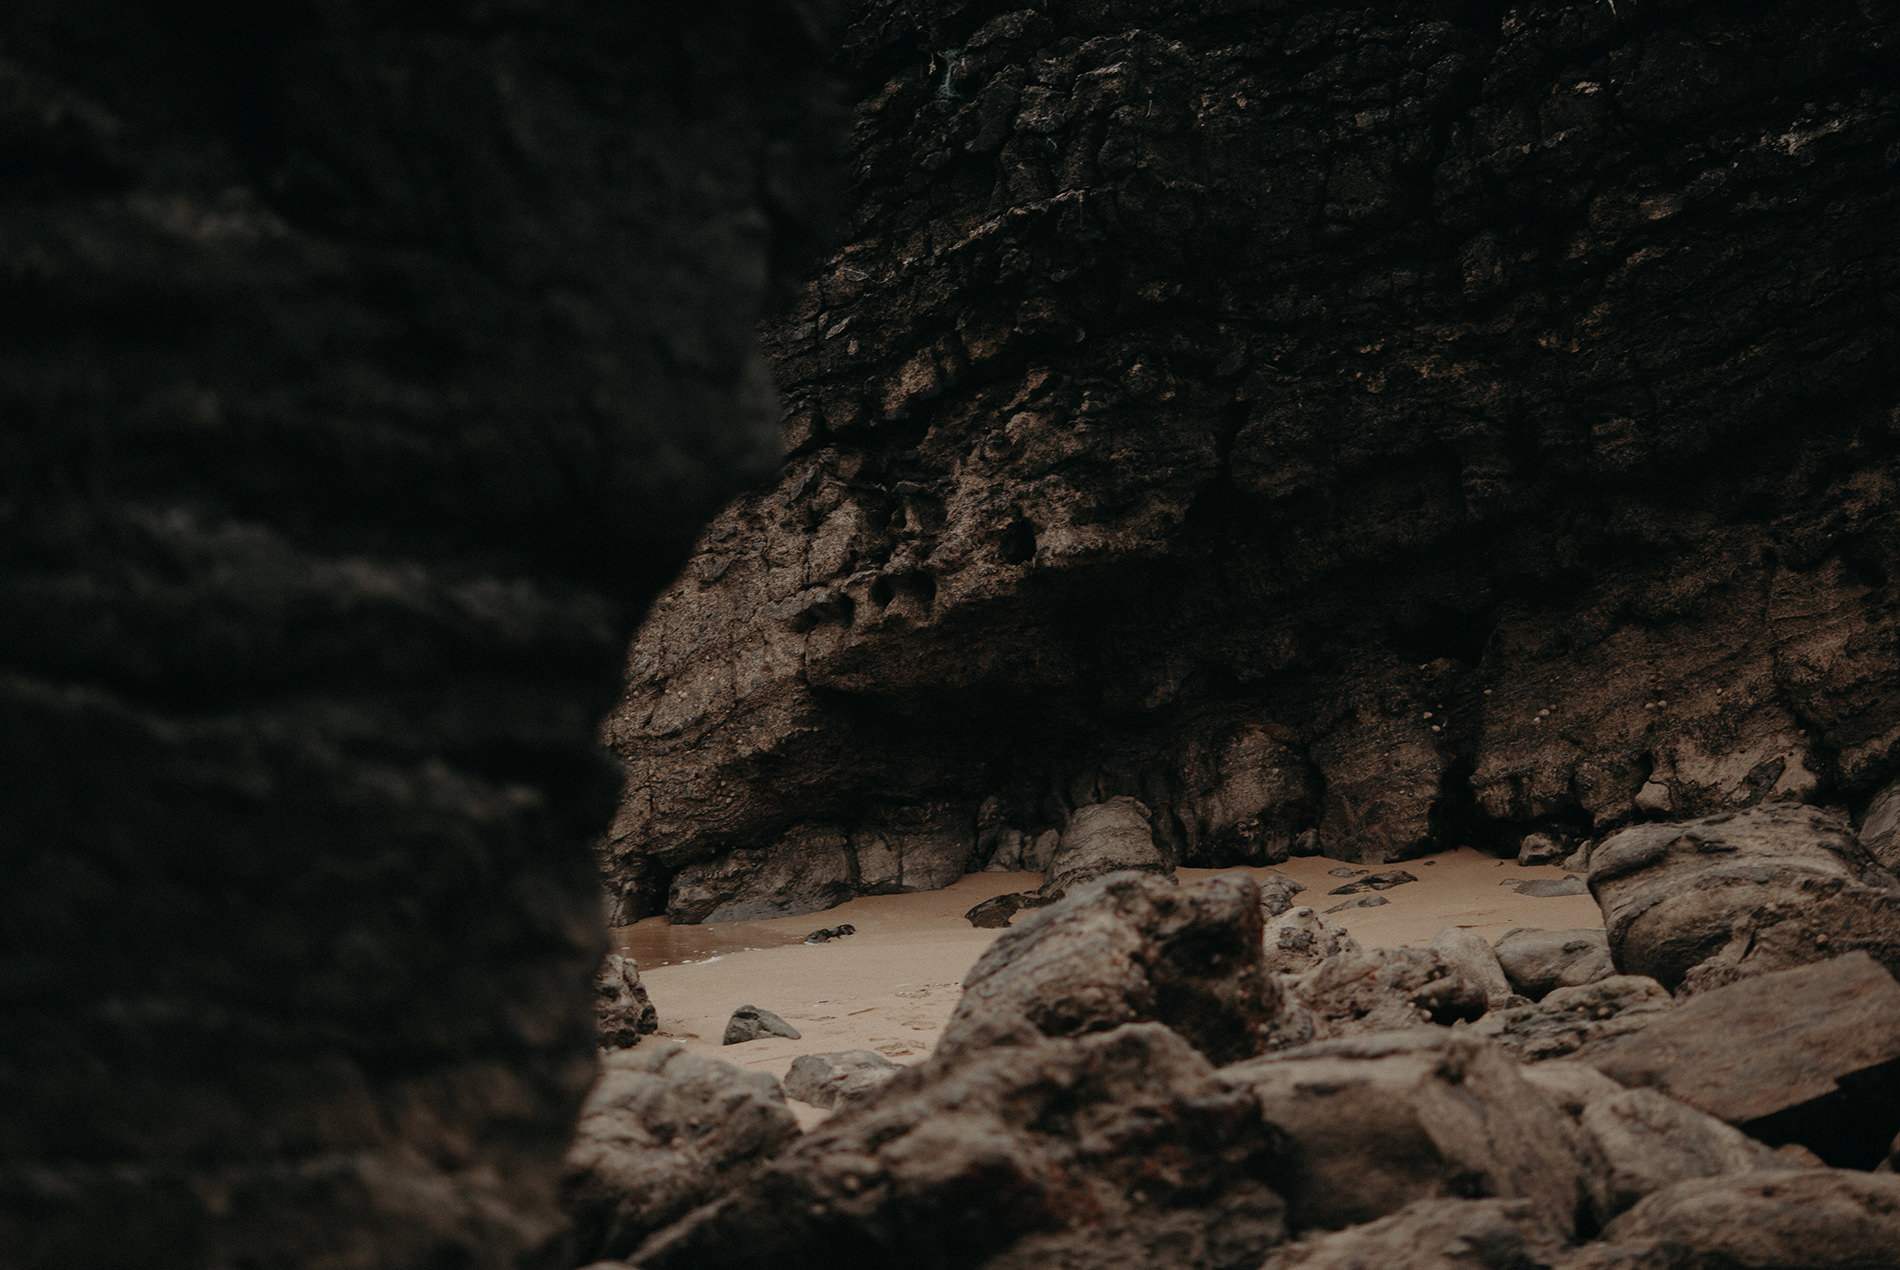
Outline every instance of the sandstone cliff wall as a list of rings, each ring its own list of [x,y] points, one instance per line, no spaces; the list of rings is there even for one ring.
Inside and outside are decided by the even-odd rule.
[[[606,850],[622,916],[733,917],[822,906],[861,892],[936,885],[1060,826],[1073,807],[1128,793],[1146,801],[1168,851],[1195,864],[1267,859],[1311,828],[1331,853],[1372,861],[1542,829],[1575,839],[1645,814],[1696,814],[1776,797],[1856,800],[1900,762],[1896,498],[1896,164],[1900,115],[1894,15],[1854,0],[1788,5],[1642,0],[1368,6],[1329,0],[1028,4],[863,0],[842,59],[857,105],[846,228],[837,251],[765,328],[795,449],[777,489],[728,506],[641,631],[607,735],[634,775]]]

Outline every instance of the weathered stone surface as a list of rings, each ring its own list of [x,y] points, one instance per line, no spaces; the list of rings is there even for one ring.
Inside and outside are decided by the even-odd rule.
[[[1391,902],[1383,896],[1374,894],[1360,896],[1356,898],[1343,901],[1324,910],[1327,915],[1351,909],[1379,907],[1387,905]]]
[[[1264,913],[1269,919],[1283,915],[1294,907],[1296,896],[1307,889],[1303,884],[1291,878],[1270,875],[1259,880],[1262,907]]]
[[[1484,988],[1461,975],[1434,951],[1413,948],[1342,951],[1307,972],[1282,979],[1286,1010],[1309,1013],[1312,1023],[1298,1025],[1300,1042],[1367,1032],[1396,1030],[1431,1023],[1445,1024],[1477,1018],[1487,1010]],[[1279,1036],[1294,1035],[1284,1021],[1276,1029]]]
[[[898,1076],[875,1101],[818,1127],[751,1180],[653,1239],[635,1260],[651,1270],[810,1270],[842,1264],[1031,1270],[1038,1266],[1251,1267],[1286,1234],[1283,1203],[1267,1183],[1277,1142],[1247,1092],[1222,1078],[1203,1056],[1163,1026],[1139,1023],[1100,1033],[964,1053],[947,1062],[939,1055]]]
[[[658,908],[670,875],[699,860],[778,842],[796,822],[854,825],[867,806],[926,797],[993,809],[993,842],[1038,840],[1077,807],[1126,794],[1154,809],[1157,840],[1182,864],[1250,863],[1315,830],[1339,856],[1381,861],[1490,834],[1598,835],[1645,815],[1698,816],[1777,797],[1860,801],[1900,763],[1900,590],[1900,426],[1891,413],[1896,316],[1877,299],[1896,259],[1894,190],[1869,180],[1900,136],[1900,95],[1886,66],[1900,18],[1857,0],[1743,7],[1687,0],[1655,19],[1580,0],[1496,6],[1214,5],[1154,2],[1015,7],[866,0],[842,65],[858,99],[853,188],[838,250],[766,327],[797,446],[778,489],[731,507],[644,631],[608,733],[636,773],[615,832],[616,885]]]
[[[1482,991],[1488,1008],[1497,1009],[1507,1005],[1514,992],[1491,945],[1473,931],[1457,927],[1447,927],[1434,937],[1429,946],[1453,972]]]
[[[1585,985],[1555,989],[1540,1001],[1493,1011],[1474,1026],[1522,1062],[1539,1063],[1575,1053],[1586,1044],[1639,1031],[1675,1005],[1673,997],[1654,980],[1643,976],[1613,975]]]
[[[1401,869],[1370,873],[1330,890],[1329,895],[1348,895],[1371,891],[1382,891],[1404,884],[1418,881],[1417,875]]]
[[[753,327],[765,295],[805,255],[840,113],[820,82],[822,5],[776,2],[601,7],[550,0],[436,3],[98,3],[0,6],[0,772],[0,1257],[12,1267],[520,1267],[560,1259],[559,1163],[596,1062],[592,977],[604,950],[592,853],[623,780],[597,746],[634,622],[724,500],[777,470],[783,439]]]
[[[1519,928],[1502,935],[1493,947],[1505,976],[1516,991],[1536,1001],[1558,988],[1586,985],[1616,973],[1604,931],[1594,928],[1551,930]]]
[[[1188,886],[1145,873],[1119,873],[1082,886],[1059,903],[1031,914],[998,938],[964,976],[965,992],[939,1039],[936,1054],[945,1058],[998,1046],[1029,1043],[1042,1036],[1071,1036],[1141,1020],[1163,1022],[1219,1063],[1258,1054],[1280,1005],[1280,991],[1262,958],[1261,913],[1256,885],[1246,873],[1219,874]]]
[[[1587,885],[1582,878],[1572,877],[1561,879],[1536,879],[1519,882],[1512,888],[1516,894],[1537,898],[1550,898],[1588,893]]]
[[[639,1043],[640,1038],[658,1030],[658,1015],[639,977],[637,962],[633,958],[610,952],[604,959],[595,977],[595,1006],[597,1034],[600,1046],[609,1049],[630,1047]]]
[[[1531,1201],[1518,1199],[1435,1199],[1415,1202],[1388,1217],[1275,1249],[1258,1270],[1549,1270],[1561,1257],[1567,1244]]]
[[[1847,823],[1807,807],[1776,805],[1673,824],[1638,826],[1604,841],[1592,855],[1589,881],[1601,907],[1617,966],[1626,973],[1648,974],[1668,987],[1700,990],[1754,974],[1863,949],[1893,968],[1900,969],[1900,886],[1860,847]]]
[[[1862,849],[1888,872],[1900,874],[1900,779],[1884,787],[1869,804],[1858,829],[1857,840]]]
[[[1310,907],[1300,906],[1291,909],[1267,922],[1262,934],[1266,967],[1277,973],[1299,973],[1310,969],[1331,957],[1344,952],[1358,951],[1358,944],[1344,928],[1330,921]]]
[[[1587,1138],[1593,1163],[1592,1198],[1596,1219],[1604,1224],[1646,1196],[1682,1180],[1795,1167],[1779,1159],[1770,1148],[1717,1119],[1651,1089],[1629,1089],[1587,1103],[1577,1120]]]
[[[748,1003],[737,1008],[729,1019],[722,1041],[724,1045],[739,1044],[769,1036],[800,1039],[801,1035],[796,1028],[775,1013]]]
[[[1524,1083],[1512,1062],[1487,1041],[1442,1028],[1424,1027],[1322,1042],[1224,1068],[1222,1078],[1259,1099],[1262,1117],[1290,1142],[1282,1185],[1294,1233],[1314,1228],[1335,1229],[1384,1217],[1417,1200],[1440,1198],[1526,1198],[1555,1231],[1570,1232],[1584,1194],[1582,1165],[1559,1113]]]
[[[884,1056],[872,1051],[850,1051],[800,1055],[793,1062],[783,1082],[785,1096],[821,1108],[850,1105],[880,1088],[901,1068]]]
[[[1900,1126],[1900,984],[1862,952],[1833,960],[1765,975],[1692,997],[1633,1034],[1592,1042],[1575,1055],[1625,1086],[1655,1088],[1771,1143],[1799,1142],[1835,1166],[1873,1167]]]
[[[1048,893],[1039,891],[1010,893],[993,897],[974,906],[965,913],[965,918],[976,928],[999,928],[1009,926],[1014,915],[1022,910],[1045,907],[1061,897]]]
[[[583,1109],[567,1159],[562,1203],[574,1221],[575,1254],[581,1260],[628,1255],[652,1233],[736,1185],[800,1135],[777,1082],[767,1074],[745,1071],[716,1059],[688,1054],[678,1043],[658,1039],[635,1051],[610,1055]]]
[[[1687,1181],[1651,1195],[1605,1228],[1600,1242],[1585,1246],[1560,1263],[1556,1270],[1870,1270],[1900,1263],[1900,1178],[1836,1170],[1789,1173],[1777,1172]]]
[[[1535,832],[1524,835],[1519,845],[1516,858],[1520,865],[1531,866],[1561,863],[1572,854],[1572,849],[1564,840],[1545,832]]]
[[[1044,889],[1062,895],[1089,881],[1119,871],[1169,872],[1169,865],[1154,842],[1150,825],[1151,813],[1136,798],[1120,797],[1076,809],[1062,835],[1048,867]]]

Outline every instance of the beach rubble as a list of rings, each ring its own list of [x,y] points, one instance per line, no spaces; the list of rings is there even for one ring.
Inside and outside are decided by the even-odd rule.
[[[1627,948],[1638,963],[1669,941],[1617,941],[1596,930],[1510,931],[1494,949],[1474,933],[1448,928],[1429,948],[1365,949],[1306,907],[1273,911],[1250,875],[1225,873],[1184,885],[1154,873],[1117,872],[1087,883],[1000,936],[965,977],[966,991],[931,1055],[915,1067],[889,1070],[801,1139],[780,1138],[631,1253],[634,1266],[783,1269],[834,1264],[842,1256],[923,1267],[1183,1267],[1206,1270],[1798,1270],[1900,1263],[1900,983],[1865,950],[1699,986],[1677,958],[1677,992],[1619,959]],[[1751,839],[1737,833],[1718,857],[1721,876],[1684,868],[1671,886],[1722,889],[1750,869]],[[1591,854],[1613,884],[1597,891],[1606,914],[1629,913],[1627,843]],[[790,1084],[845,1084],[847,1054],[800,1057]],[[1751,825],[1805,834],[1818,820],[1773,808]],[[1754,876],[1772,880],[1789,846],[1770,843]],[[1645,848],[1669,867],[1681,826]],[[1855,923],[1855,911],[1821,908],[1813,920]],[[628,1239],[594,1243],[625,1257]]]

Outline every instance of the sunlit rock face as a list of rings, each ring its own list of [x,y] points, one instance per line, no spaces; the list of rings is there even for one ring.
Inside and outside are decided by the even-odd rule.
[[[603,949],[590,844],[609,820],[620,778],[595,742],[633,624],[719,504],[774,470],[783,452],[776,407],[752,328],[767,289],[812,240],[819,183],[843,122],[823,77],[824,6],[792,2],[619,6],[536,0],[423,3],[14,3],[0,22],[0,771],[0,1259],[12,1266],[514,1266],[564,1263],[559,1162],[594,1064],[591,975]]]
[[[795,448],[777,488],[730,505],[646,622],[608,735],[635,774],[609,849],[623,916],[686,908],[716,872],[724,904],[748,903],[739,876],[823,840],[837,897],[890,874],[883,856],[978,868],[1062,828],[1077,808],[1131,795],[1152,810],[1155,841],[1176,863],[1266,862],[1313,831],[1329,854],[1374,862],[1468,840],[1510,851],[1531,831],[1567,845],[1643,816],[1699,816],[1768,800],[1860,800],[1896,768],[1896,455],[1893,189],[1876,180],[1900,134],[1892,13],[1846,0],[1782,6],[1539,0],[1510,6],[1113,2],[1006,5],[862,0],[842,63],[858,102],[845,233],[830,259],[765,326]]]

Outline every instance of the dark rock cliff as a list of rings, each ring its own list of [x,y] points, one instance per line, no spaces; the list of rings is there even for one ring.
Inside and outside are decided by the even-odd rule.
[[[1646,814],[1700,814],[1770,798],[1860,799],[1900,761],[1896,454],[1900,449],[1896,164],[1900,159],[1900,26],[1885,7],[1843,0],[1795,5],[1644,0],[1372,6],[1321,0],[976,3],[863,0],[842,63],[858,102],[843,245],[766,328],[795,450],[777,489],[728,506],[643,628],[607,735],[634,774],[606,853],[624,918],[671,908],[687,920],[818,906],[861,892],[934,885],[1112,795],[1139,796],[1176,860],[1218,864],[1269,858],[1308,828],[1348,859],[1398,859],[1434,843],[1584,836]]]
[[[624,6],[554,0],[24,3],[0,13],[0,888],[0,1260],[10,1267],[491,1266],[561,1264],[560,1159],[595,1064],[591,977],[604,946],[590,846],[611,814],[618,778],[595,743],[634,621],[718,505],[778,464],[777,415],[752,329],[767,286],[813,237],[814,189],[844,118],[823,78],[818,5],[787,0]]]

